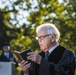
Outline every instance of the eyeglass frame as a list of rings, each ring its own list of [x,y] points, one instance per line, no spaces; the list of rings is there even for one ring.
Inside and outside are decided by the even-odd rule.
[[[37,35],[36,39],[39,40],[39,39],[42,40],[46,37],[50,35],[53,35],[51,34],[46,34],[48,35],[40,36],[38,37]]]

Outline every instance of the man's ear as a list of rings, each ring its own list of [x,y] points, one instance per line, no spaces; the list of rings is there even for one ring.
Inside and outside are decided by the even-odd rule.
[[[56,36],[55,35],[51,36],[52,43],[53,42],[56,40]]]

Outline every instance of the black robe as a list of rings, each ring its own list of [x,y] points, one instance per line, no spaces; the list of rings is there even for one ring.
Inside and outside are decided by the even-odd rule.
[[[46,60],[44,59],[45,55],[45,53],[43,52],[41,52],[38,54],[42,56],[41,64],[40,65],[35,63],[32,63],[32,64],[29,70],[29,75],[74,75],[75,69],[75,58],[73,53],[69,50],[68,50],[65,48],[59,45],[54,51],[51,51],[53,52],[49,55],[48,60]]]

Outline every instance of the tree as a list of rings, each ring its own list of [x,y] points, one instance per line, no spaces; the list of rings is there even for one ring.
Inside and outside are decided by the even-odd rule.
[[[37,1],[38,5],[32,9],[35,9],[29,13],[31,14],[28,16],[28,21],[30,21],[30,25],[34,25],[36,29],[36,26],[41,24],[47,22],[53,23],[57,26],[61,33],[61,37],[59,42],[62,46],[63,45],[68,48],[72,50],[73,52],[76,51],[75,48],[76,50],[76,42],[73,41],[76,39],[75,33],[76,35],[76,20],[75,22],[76,18],[76,9],[75,11],[76,7],[75,9],[76,3],[76,1],[74,0],[68,0],[70,1],[66,0],[65,0],[61,3],[58,2],[58,0],[51,0],[53,1],[47,0],[49,1],[43,0],[39,0]]]
[[[74,42],[76,38],[75,33],[76,35],[76,21],[75,23],[76,17],[75,18],[76,14],[76,1],[74,0],[62,0],[61,4],[58,0],[50,0],[52,1],[48,0],[49,1],[43,0],[25,0],[27,1],[22,0],[18,0],[16,1],[10,1],[8,2],[12,5],[8,6],[8,5],[4,8],[10,15],[7,21],[8,21],[8,24],[5,24],[11,26],[11,28],[9,29],[11,29],[13,34],[11,36],[11,32],[9,35],[9,38],[11,38],[10,41],[12,48],[12,49],[16,49],[21,50],[22,48],[22,50],[27,48],[30,47],[34,50],[38,50],[39,48],[38,44],[36,44],[37,42],[35,39],[36,35],[35,31],[37,26],[43,23],[44,23],[48,22],[53,23],[57,26],[61,33],[61,37],[59,43],[72,50],[75,51],[76,45],[76,43]],[[24,18],[25,14],[23,13],[21,18],[17,17],[22,14],[19,12],[25,12],[23,11],[28,12]],[[13,15],[11,18],[11,14]],[[9,28],[8,26],[7,28]],[[9,31],[10,33],[10,30]],[[28,41],[30,42],[27,42]]]

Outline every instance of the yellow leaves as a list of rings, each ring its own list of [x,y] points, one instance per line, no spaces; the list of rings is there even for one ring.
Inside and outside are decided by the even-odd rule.
[[[62,5],[60,6],[58,6],[55,11],[56,12],[60,12],[64,11],[64,6]]]
[[[27,20],[30,21],[32,21],[34,18],[35,14],[33,11],[30,13],[30,16],[27,16]],[[31,18],[32,16],[33,18],[33,19]]]
[[[36,18],[37,22],[39,19],[37,16]]]
[[[58,3],[57,1],[52,4],[54,5],[52,6],[57,7]]]
[[[16,69],[19,71],[21,71],[22,70],[20,66],[20,63],[19,65]]]
[[[41,7],[39,11],[41,12],[39,12],[41,16],[42,16],[48,12],[47,9],[48,8]]]
[[[18,41],[15,43],[20,44],[18,45],[22,47],[23,45],[28,46],[30,43],[31,45],[31,39],[27,36],[23,38],[22,37],[15,41]]]
[[[31,21],[31,17],[29,15],[27,18],[28,21]]]
[[[64,18],[64,16],[61,12],[60,14],[58,14],[59,19],[60,18]]]
[[[52,7],[57,7],[58,3],[58,1],[50,1],[49,4],[51,4]]]
[[[2,50],[0,50],[0,56],[2,54]]]
[[[11,47],[14,51],[16,49],[21,51],[22,50],[27,49],[25,48],[29,47],[32,42],[31,38],[29,36],[25,36],[22,34],[21,33],[17,33],[17,38],[12,40],[10,43],[12,46]]]
[[[64,9],[65,8],[64,5],[59,5],[55,10],[56,13],[58,17],[63,19],[65,14]]]
[[[62,11],[61,7],[58,7],[56,10],[56,12],[58,12]]]
[[[10,17],[10,13],[8,13],[4,15],[5,20],[6,19]]]
[[[72,24],[72,20],[69,20],[65,21],[65,25],[66,24],[69,26],[73,25]]]
[[[56,1],[52,3],[51,4],[51,5],[53,8],[56,14],[59,18],[64,18],[65,13],[64,12],[65,7],[64,4],[60,4]]]

